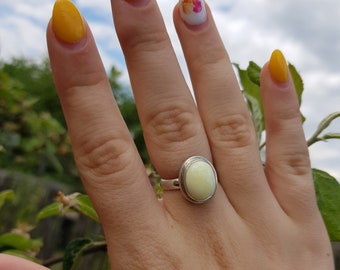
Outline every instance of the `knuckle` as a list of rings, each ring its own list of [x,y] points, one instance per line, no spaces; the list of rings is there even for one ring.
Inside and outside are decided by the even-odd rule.
[[[149,117],[149,119],[147,122],[146,135],[157,144],[159,144],[163,147],[168,144],[170,148],[173,147],[173,144],[190,140],[191,138],[195,137],[197,129],[194,119],[196,119],[196,116],[192,114],[194,113],[189,111],[183,106],[178,104],[174,105],[168,105],[158,106]]]
[[[144,245],[136,245],[136,243],[129,248],[130,252],[129,251],[129,256],[128,269],[165,269],[170,270],[183,269],[182,265],[180,256],[179,256],[168,248],[165,247],[163,243],[160,243],[156,240],[153,247],[147,247]],[[148,236],[148,238],[142,237],[141,240],[147,241],[149,241],[150,237],[155,240],[155,235],[143,234]],[[126,261],[122,263],[124,263],[124,267],[126,267]],[[155,253],[158,256],[154,256]],[[143,249],[140,247],[143,246]]]
[[[230,62],[225,46],[219,42],[216,42],[216,39],[205,39],[200,42],[194,45],[197,46],[197,50],[192,53],[194,53],[194,57],[193,57],[191,62],[196,65],[203,67],[207,66],[208,64],[209,68],[216,66],[216,63],[220,63],[224,65],[227,63],[225,62]],[[206,53],[199,53],[203,51]]]
[[[208,52],[203,54],[201,53],[197,54],[193,60],[193,65],[194,65],[201,68],[200,69],[205,72],[211,72],[211,70],[221,66],[225,66],[229,61],[228,55],[227,55],[225,50],[224,47],[214,47],[207,49],[202,50]]]
[[[254,143],[255,137],[253,133],[252,125],[249,118],[244,114],[236,114],[232,115],[228,115],[223,117],[219,117],[213,124],[211,130],[211,134],[212,140],[218,147],[223,146],[221,147],[236,148],[242,148],[250,145]]]
[[[307,149],[302,149],[299,151],[296,149],[292,149],[291,153],[295,153],[293,154],[288,154],[286,158],[286,163],[288,167],[288,173],[292,175],[301,176],[305,176],[310,174],[311,172],[311,168],[309,155]]]
[[[168,46],[169,40],[167,35],[162,31],[141,31],[131,30],[133,31],[123,32],[119,34],[121,41],[125,45],[124,48],[129,50],[129,52],[136,52],[136,57],[142,52],[148,52],[153,53],[162,49]]]
[[[300,110],[298,106],[294,106],[292,107],[287,109],[283,111],[279,111],[278,114],[278,118],[284,120],[290,120],[301,119],[301,114]]]
[[[302,116],[300,111],[298,107],[292,107],[294,108],[287,109],[283,111],[279,111],[275,113],[272,114],[271,117],[268,117],[268,122],[270,126],[270,128],[272,132],[278,132],[285,131],[289,130],[289,127],[294,126],[295,129],[296,125],[301,125],[302,121]]]
[[[112,177],[119,177],[119,174],[124,172],[130,163],[132,154],[131,151],[130,141],[126,139],[120,138],[114,135],[110,134],[109,135],[103,136],[99,138],[97,137],[86,142],[79,146],[79,151],[77,152],[76,159],[77,165],[81,174],[86,181],[89,178],[94,179],[98,182],[112,181]]]
[[[310,159],[307,147],[303,149],[299,144],[288,145],[287,143],[283,142],[282,144],[287,146],[285,148],[277,152],[275,156],[272,154],[268,156],[266,161],[265,168],[270,174],[277,175],[281,175],[283,171],[286,176],[292,177],[299,176],[297,177],[304,176],[311,176],[311,166]]]

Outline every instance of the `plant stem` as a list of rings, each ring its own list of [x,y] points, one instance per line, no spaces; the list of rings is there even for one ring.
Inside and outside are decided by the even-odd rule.
[[[106,243],[102,243],[102,244],[92,246],[85,250],[82,255],[84,256],[87,255],[102,251],[105,252],[107,251],[107,245]],[[49,267],[59,263],[63,262],[64,257],[62,256],[58,257],[52,258],[45,260],[42,265],[46,267]]]

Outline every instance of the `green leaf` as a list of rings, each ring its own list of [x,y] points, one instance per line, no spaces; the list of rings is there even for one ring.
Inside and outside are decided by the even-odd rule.
[[[262,133],[264,129],[264,121],[263,117],[262,106],[257,99],[250,95],[247,95],[248,106],[250,109],[253,122],[253,123],[255,127],[257,138],[258,143],[260,144],[261,142]]]
[[[300,75],[296,69],[294,65],[290,64],[288,66],[293,80],[294,84],[298,99],[299,103],[299,105],[301,105],[302,99],[302,95],[304,88],[303,80],[302,79]]]
[[[323,140],[334,139],[340,139],[340,133],[327,133],[323,135],[322,138]]]
[[[0,247],[9,247],[20,250],[28,250],[32,248],[33,247],[33,243],[32,240],[28,239],[28,238],[18,234],[10,233],[7,233],[0,235]]]
[[[43,208],[37,215],[36,219],[39,221],[42,219],[44,219],[52,216],[56,216],[60,215],[63,208],[62,204],[59,202],[55,202]]]
[[[327,134],[325,135],[326,137],[324,138],[320,138],[319,136],[332,122],[334,120],[340,117],[340,112],[336,112],[332,113],[323,119],[319,124],[315,132],[307,142],[307,145],[310,146],[316,142],[325,139],[329,139],[334,138],[338,138],[339,134],[340,133],[328,133],[328,138],[327,138]],[[334,136],[335,137],[330,137],[333,136],[329,134],[333,134]]]
[[[75,199],[77,202],[75,205],[75,207],[79,212],[95,221],[99,223],[99,219],[97,214],[94,208],[92,203],[89,198],[88,195],[80,195],[75,198]]]
[[[242,70],[236,63],[235,66],[237,69],[240,81],[243,88],[243,93],[247,101],[248,108],[251,114],[254,125],[256,129],[257,138],[260,145],[261,141],[261,137],[262,133],[265,128],[262,101],[260,91],[260,74],[261,70],[260,67],[253,62],[250,62],[247,70]]]
[[[323,119],[318,126],[317,130],[318,131],[314,132],[319,134],[329,126],[334,119],[335,121],[335,119],[340,117],[340,112],[334,112]]]
[[[63,270],[71,270],[75,269],[84,250],[91,245],[92,240],[85,238],[81,238],[79,239],[75,239],[68,243],[65,250],[65,254],[63,260]]]
[[[299,105],[301,106],[303,90],[304,90],[304,84],[302,78],[296,69],[294,65],[290,64],[288,66],[293,80],[296,92],[298,99]],[[306,118],[305,118],[301,112],[300,111],[302,122],[304,122]]]
[[[13,190],[5,190],[1,192],[0,193],[0,208],[2,207],[6,200],[14,200],[14,194]]]
[[[262,101],[260,91],[260,85],[261,67],[252,61],[250,61],[248,66],[246,70],[242,70],[237,64],[234,64],[238,72],[240,82],[243,88],[243,93],[247,101],[248,107],[251,114],[256,129],[257,137],[259,144],[261,143],[261,139],[262,133],[265,129],[264,117]],[[304,88],[303,80],[300,75],[292,63],[288,65],[293,80],[297,95],[300,106],[302,99],[302,95]],[[305,121],[305,117],[301,114],[302,119],[303,123]]]
[[[247,70],[247,74],[250,80],[250,81],[259,86],[260,86],[260,81],[261,67],[256,64],[255,62],[251,61],[250,60]]]
[[[97,214],[94,208],[92,203],[87,195],[83,195],[79,193],[75,193],[70,195],[65,196],[61,191],[57,198],[57,202],[55,202],[45,207],[38,213],[36,217],[37,221],[53,216],[63,215],[69,212],[78,212],[86,216],[99,223],[99,219]]]
[[[58,173],[61,174],[64,172],[64,169],[56,154],[57,150],[55,145],[52,143],[48,141],[46,143],[46,156],[51,164]]]
[[[323,171],[317,169],[313,169],[313,175],[314,183],[316,191],[318,205],[328,231],[331,241],[340,241],[340,185],[334,177]]]

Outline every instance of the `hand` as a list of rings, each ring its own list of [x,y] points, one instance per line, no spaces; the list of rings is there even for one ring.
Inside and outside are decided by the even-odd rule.
[[[67,123],[77,166],[84,185],[99,215],[105,234],[112,269],[333,269],[332,253],[327,233],[317,207],[307,147],[304,137],[296,94],[284,57],[278,50],[274,52],[269,62],[263,68],[261,76],[261,88],[267,132],[266,163],[264,170],[260,157],[253,124],[226,51],[216,29],[209,7],[200,1],[175,6],[174,21],[187,63],[197,104],[194,101],[179,67],[155,0],[111,0],[116,30],[124,53],[149,155],[158,174],[165,179],[176,178],[182,163],[190,156],[199,155],[210,159],[216,168],[219,182],[215,196],[208,202],[198,205],[185,200],[180,191],[165,191],[161,201],[156,198],[141,160],[113,97],[111,89],[89,28],[69,1],[58,0],[46,34],[54,78]],[[201,2],[201,8],[192,18],[187,14],[193,6]]]

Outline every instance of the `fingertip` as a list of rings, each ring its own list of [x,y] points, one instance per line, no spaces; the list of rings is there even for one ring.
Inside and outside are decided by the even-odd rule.
[[[14,269],[27,270],[47,270],[49,269],[43,266],[21,258],[15,256],[4,254],[0,254],[0,269],[3,270],[10,270]]]
[[[179,12],[181,17],[186,24],[194,26],[200,25],[204,23],[207,19],[207,15],[205,7],[205,4],[203,0],[199,0],[192,2],[191,2],[180,0],[179,3]]]
[[[201,0],[197,1],[200,8],[191,10],[185,7],[185,3],[181,0],[175,6],[173,12],[173,18],[176,28],[183,27],[190,31],[194,32],[203,30],[208,29],[212,19],[212,15],[208,5],[207,5],[205,1]]]
[[[275,92],[282,91],[291,92],[295,93],[295,91],[291,91],[289,90],[294,90],[294,85],[287,65],[287,70],[288,68],[287,78],[281,81],[280,81],[275,77],[273,76],[280,76],[278,75],[273,75],[273,72],[271,67],[271,63],[272,62],[268,61],[263,66],[261,70],[260,77],[260,84],[261,92]]]
[[[283,91],[288,93],[292,93],[295,97],[295,88],[286,59],[282,52],[276,48],[272,53],[268,61],[264,65],[261,71],[260,78],[261,91],[272,92]]]
[[[54,32],[52,17],[48,23],[46,31],[46,37],[47,45],[49,52],[52,47],[57,48],[61,48],[62,50],[75,51],[82,49],[90,40],[91,42],[92,35],[91,31],[86,21],[84,20],[85,33],[83,37],[77,41],[75,42],[66,42],[58,37],[55,31]]]
[[[277,49],[272,52],[268,65],[268,66],[272,79],[278,83],[284,83],[288,81],[289,79],[289,71],[285,57],[281,51]]]
[[[85,19],[80,12],[76,6],[72,1],[68,0],[56,0],[53,7],[51,19],[49,21],[47,26],[46,35],[48,49],[50,54],[55,51],[61,49],[65,54],[68,51],[78,51],[86,45],[91,40],[92,36],[91,31]]]
[[[58,39],[66,43],[76,43],[82,39],[85,36],[86,30],[85,22],[80,12],[73,2],[69,0],[57,0],[54,5],[52,13],[52,17],[51,22],[53,31]]]

